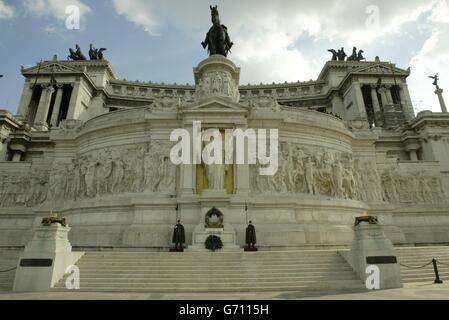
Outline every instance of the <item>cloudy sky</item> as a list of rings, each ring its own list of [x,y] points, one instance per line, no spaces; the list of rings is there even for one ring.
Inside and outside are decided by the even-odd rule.
[[[97,47],[107,47],[106,56],[120,77],[125,79],[171,83],[193,83],[192,67],[207,56],[200,44],[210,26],[210,5],[218,4],[223,25],[227,25],[232,41],[236,44],[229,58],[242,67],[242,83],[266,83],[316,79],[325,62],[330,59],[327,49],[345,46],[348,53],[353,46],[364,49],[366,57],[372,61],[376,55],[384,61],[390,61],[403,68],[411,67],[412,71],[409,82],[412,99],[417,110],[440,110],[431,80],[426,77],[439,71],[441,78],[441,85],[449,99],[449,0],[397,0],[393,1],[375,0],[277,0],[170,0],[0,0],[0,74],[5,75],[0,80],[0,109],[16,111],[23,86],[23,78],[20,73],[20,66],[30,66],[41,60],[49,60],[55,53],[61,58],[67,57],[68,49],[79,42],[86,55],[91,42]],[[69,30],[66,26],[67,17],[66,8],[70,5],[77,5],[81,13],[80,30]]]

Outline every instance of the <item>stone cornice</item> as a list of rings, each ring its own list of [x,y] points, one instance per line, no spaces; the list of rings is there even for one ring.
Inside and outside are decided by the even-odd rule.
[[[20,126],[20,124],[14,117],[11,113],[5,110],[0,110],[0,126],[4,126],[4,125],[13,130],[15,130],[19,128]]]
[[[29,76],[36,75],[39,69],[39,74],[81,74],[88,73],[88,70],[94,68],[102,68],[107,71],[108,75],[113,79],[117,79],[117,75],[112,68],[111,64],[106,60],[93,60],[79,61],[57,60],[51,60],[49,61],[44,61],[41,63],[37,63],[36,66],[29,68],[22,68],[21,71],[24,76]]]
[[[323,68],[318,77],[318,80],[324,80],[327,76],[331,70],[344,71],[349,74],[357,74],[383,76],[389,76],[408,77],[410,74],[410,70],[406,70],[402,69],[396,67],[396,65],[388,62],[362,61],[328,61]],[[392,73],[391,70],[395,70]]]
[[[449,114],[441,113],[434,113],[430,111],[424,111],[419,113],[412,123],[410,123],[410,128],[416,131],[419,131],[424,127],[449,128]]]

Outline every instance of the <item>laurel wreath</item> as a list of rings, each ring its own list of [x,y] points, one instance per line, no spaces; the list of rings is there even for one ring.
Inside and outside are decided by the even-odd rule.
[[[215,252],[215,251],[223,248],[223,244],[221,239],[220,238],[220,237],[213,235],[211,235],[206,239],[205,244],[206,249],[211,250]]]

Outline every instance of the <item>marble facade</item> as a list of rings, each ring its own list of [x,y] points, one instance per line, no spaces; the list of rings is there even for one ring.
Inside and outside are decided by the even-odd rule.
[[[70,242],[74,247],[143,247],[157,249],[169,247],[173,225],[179,217],[185,226],[188,241],[211,207],[216,207],[225,215],[225,221],[236,235],[236,244],[243,245],[247,218],[257,225],[259,246],[271,247],[318,245],[348,245],[352,242],[354,217],[368,213],[379,217],[388,237],[395,243],[449,243],[449,114],[424,111],[415,116],[406,80],[411,72],[383,62],[329,61],[316,81],[265,85],[240,85],[240,69],[230,59],[213,55],[194,68],[195,85],[157,84],[119,80],[108,61],[61,61],[56,58],[21,71],[26,82],[17,115],[0,110],[0,246],[24,246],[43,217],[51,211],[63,213],[71,227]],[[233,165],[226,183],[233,185],[222,193],[200,188],[197,181],[206,171],[195,165],[173,165],[170,160],[170,133],[178,127],[192,131],[194,121],[201,121],[204,128],[231,129],[279,129],[279,168],[275,176],[261,176],[258,165]],[[23,123],[27,118],[30,129]]]

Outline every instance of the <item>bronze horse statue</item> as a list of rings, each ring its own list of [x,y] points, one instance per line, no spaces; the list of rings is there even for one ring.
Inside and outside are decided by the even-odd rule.
[[[208,48],[209,55],[222,55],[226,57],[230,51],[233,45],[228,34],[226,25],[221,25],[218,11],[217,6],[214,7],[210,6],[213,26],[210,29],[206,36],[206,40],[202,42],[203,49]]]

